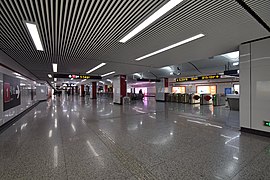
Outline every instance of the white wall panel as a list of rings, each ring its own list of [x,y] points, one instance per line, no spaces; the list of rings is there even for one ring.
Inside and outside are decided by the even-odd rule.
[[[119,104],[121,103],[121,99],[120,84],[120,76],[116,76],[115,78],[114,76],[113,83],[113,102]]]
[[[240,46],[240,91],[240,125],[241,127],[250,128],[250,44],[245,44]]]
[[[43,94],[41,94],[41,87],[40,89],[40,93],[36,92],[36,87],[37,83],[25,77],[21,76],[18,78],[19,77],[13,73],[16,73],[12,71],[1,66],[0,67],[0,94],[1,92],[0,101],[0,126],[7,122],[25,110],[30,107],[34,104],[39,100],[46,100],[47,98],[47,89],[46,84],[42,86],[43,91],[42,89]],[[20,105],[11,108],[4,111],[3,105],[4,103],[3,96],[3,76],[4,74],[9,76],[15,78],[19,79],[20,82],[20,99],[21,97]],[[39,99],[37,98],[37,94],[39,94]]]
[[[267,39],[252,43],[251,44],[251,99],[251,128],[258,130],[266,131],[270,132],[270,128],[263,125],[263,120],[270,121],[270,39]]]
[[[156,82],[156,100],[161,101],[165,101],[165,95],[164,94],[165,92],[164,79],[163,80],[162,78],[160,82]]]

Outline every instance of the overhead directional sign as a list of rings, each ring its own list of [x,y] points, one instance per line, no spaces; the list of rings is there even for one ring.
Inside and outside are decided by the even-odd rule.
[[[138,77],[137,81],[144,82],[160,82],[160,80],[158,79],[139,79]]]
[[[176,82],[182,82],[191,81],[202,80],[217,79],[221,78],[221,76],[219,75],[210,75],[206,76],[202,76],[194,77],[182,78],[178,78],[177,77]]]
[[[102,77],[100,76],[94,76],[86,75],[70,74],[54,74],[53,77],[55,78],[59,78],[72,79],[70,78],[77,79],[102,79]]]

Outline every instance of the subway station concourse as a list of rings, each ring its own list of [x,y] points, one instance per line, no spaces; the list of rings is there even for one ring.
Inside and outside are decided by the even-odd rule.
[[[41,179],[86,180],[137,180],[185,180],[270,180],[270,0],[229,0],[225,1],[207,0],[53,0],[0,0],[0,162],[0,180],[37,180]]]

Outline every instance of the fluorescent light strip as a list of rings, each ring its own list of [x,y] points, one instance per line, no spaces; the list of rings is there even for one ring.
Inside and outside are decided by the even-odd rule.
[[[112,80],[108,79],[106,80],[111,83],[112,83]]]
[[[47,75],[49,76],[47,77],[52,78],[52,75],[50,74]]]
[[[169,46],[156,51],[146,55],[138,58],[134,60],[139,61],[146,58],[150,57],[168,50],[176,47],[187,43],[195,40],[205,36],[204,34],[199,34],[194,36],[179,42]]]
[[[97,66],[86,72],[86,74],[88,74],[100,68],[105,65],[106,65],[106,63],[102,63]]]
[[[115,73],[115,71],[114,71],[101,75],[101,77],[104,77]]]
[[[26,25],[30,34],[35,45],[37,50],[44,51],[41,41],[40,34],[39,36],[38,30],[36,24],[28,23],[26,23]]]
[[[54,78],[55,83],[57,80],[57,78]]]
[[[53,68],[53,72],[57,72],[57,67],[59,66],[55,63],[52,64]]]
[[[235,62],[234,61],[233,66],[238,66],[239,64],[239,62]]]
[[[155,21],[169,11],[183,1],[184,0],[171,0],[163,6],[153,14],[149,17],[143,22],[128,34],[123,38],[118,42],[124,43],[133,37],[144,29]]]

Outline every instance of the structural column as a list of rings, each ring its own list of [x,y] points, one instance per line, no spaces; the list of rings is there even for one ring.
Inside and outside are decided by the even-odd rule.
[[[113,80],[113,102],[117,104],[122,104],[123,102],[123,97],[127,96],[126,95],[127,90],[126,77],[125,75],[117,75],[119,76],[115,76]]]
[[[96,99],[97,97],[97,83],[96,82],[92,82],[90,89],[90,98],[92,99]]]
[[[165,101],[166,92],[167,94],[168,92],[168,87],[169,83],[168,82],[168,78],[163,78],[159,81],[161,82],[156,82],[156,101]]]
[[[104,92],[107,93],[108,91],[108,85],[104,85]]]
[[[81,97],[85,96],[84,85],[81,85],[80,91],[80,95]]]
[[[270,53],[269,49],[270,45],[270,38],[264,38],[266,39],[261,39],[242,44],[239,49],[240,49],[240,68],[239,72],[240,76],[240,122],[241,130],[251,132],[262,134],[266,134],[270,137],[270,113],[269,109],[270,95],[270,73],[269,69],[270,65]]]

